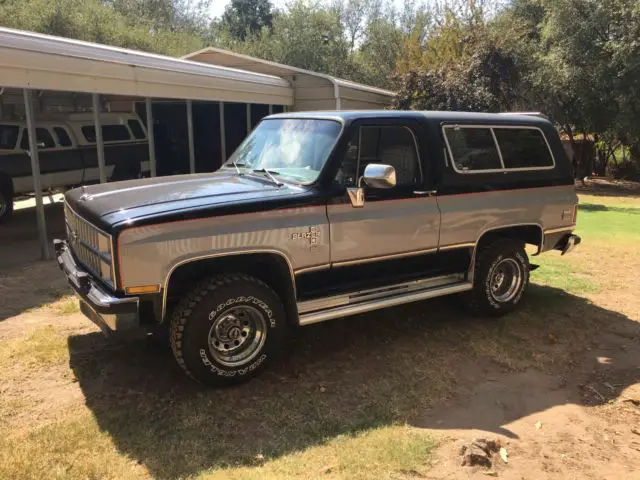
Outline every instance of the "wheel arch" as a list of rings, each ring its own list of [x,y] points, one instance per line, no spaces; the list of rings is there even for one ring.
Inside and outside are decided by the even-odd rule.
[[[189,286],[201,279],[215,274],[234,273],[243,273],[251,275],[266,283],[278,294],[284,305],[288,321],[297,325],[297,306],[294,270],[290,259],[282,252],[275,250],[256,250],[252,251],[215,254],[187,259],[179,262],[170,269],[165,280],[163,291],[161,321],[164,322],[173,296],[186,292]]]
[[[516,240],[522,240],[524,243],[534,245],[538,248],[538,254],[544,244],[544,231],[542,227],[539,223],[526,223],[524,224],[519,224],[491,227],[481,232],[476,243],[476,249],[480,247],[483,243],[489,241],[493,238],[510,238]]]
[[[488,228],[482,231],[478,237],[472,254],[469,272],[469,277],[473,282],[473,277],[475,270],[476,259],[478,250],[484,245],[493,239],[500,238],[508,238],[516,240],[520,240],[527,244],[535,245],[537,249],[536,255],[540,253],[544,244],[544,230],[541,224],[537,223],[524,223],[520,224],[502,225]]]

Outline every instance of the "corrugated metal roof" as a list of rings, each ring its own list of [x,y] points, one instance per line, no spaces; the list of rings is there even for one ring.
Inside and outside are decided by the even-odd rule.
[[[186,59],[196,58],[212,54],[213,58],[219,60],[223,59],[233,62],[226,64],[239,68],[244,68],[252,70],[255,65],[263,65],[271,67],[270,71],[277,75],[283,75],[300,73],[329,80],[332,84],[348,88],[374,93],[385,96],[392,97],[396,95],[394,92],[342,79],[325,74],[303,69],[242,54],[214,47],[207,47],[182,57]]]
[[[291,105],[293,99],[292,89],[287,81],[279,77],[149,53],[24,31],[0,28],[0,82],[3,86],[84,92],[91,92],[187,99],[217,100]],[[238,98],[234,99],[234,92]]]

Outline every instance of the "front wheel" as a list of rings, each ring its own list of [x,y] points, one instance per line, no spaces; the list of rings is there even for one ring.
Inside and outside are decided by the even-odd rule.
[[[171,346],[178,363],[189,376],[198,381],[215,386],[224,386],[242,382],[254,376],[264,369],[269,360],[278,354],[282,348],[286,331],[285,311],[281,301],[275,292],[260,280],[244,274],[214,276],[201,283],[181,300],[172,318],[170,329]]]
[[[525,292],[529,282],[529,262],[523,243],[509,239],[498,239],[481,247],[477,253],[473,289],[467,295],[468,305],[476,312],[483,315],[499,316],[509,313],[519,304]]]

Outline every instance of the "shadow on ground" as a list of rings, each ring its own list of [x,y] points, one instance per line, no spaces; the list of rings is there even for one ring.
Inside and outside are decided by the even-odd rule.
[[[640,215],[640,208],[630,207],[621,207],[611,206],[599,204],[585,203],[581,203],[579,207],[581,211],[598,212],[611,212],[631,214],[636,215]]]
[[[460,311],[450,299],[441,299],[300,329],[286,361],[272,365],[267,373],[242,386],[216,391],[192,384],[175,365],[169,350],[142,340],[114,346],[95,334],[69,338],[70,363],[100,428],[109,433],[119,451],[147,466],[153,475],[164,478],[185,477],[208,468],[256,464],[258,454],[274,458],[318,444],[342,434],[350,434],[383,425],[403,422],[430,428],[475,428],[511,435],[502,426],[511,420],[567,402],[586,403],[578,385],[588,380],[592,365],[573,364],[573,359],[587,351],[594,360],[605,352],[611,368],[615,368],[617,354],[608,350],[613,337],[629,344],[625,354],[634,356],[635,366],[640,362],[639,324],[617,313],[594,306],[587,301],[553,288],[532,286],[527,307],[508,318],[496,321],[477,320]],[[438,409],[468,395],[487,407],[473,415],[451,414]],[[548,377],[566,385],[571,395],[546,395],[532,376]],[[485,394],[495,395],[495,378],[500,379],[504,405],[495,412]],[[620,381],[629,385],[640,381],[640,370],[636,369]]]
[[[24,265],[41,259],[40,247],[38,237],[36,211],[34,207],[16,209],[11,218],[0,226],[0,271],[4,272],[8,269],[25,266]],[[44,205],[45,217],[49,247],[52,251],[52,239],[57,238],[65,237],[63,205],[60,201],[56,203]]]
[[[0,226],[0,321],[4,320],[30,309],[40,307],[72,292],[64,276],[59,270],[55,261],[42,262],[37,230],[36,210],[32,207],[15,210],[13,216],[5,223]],[[63,203],[58,203],[44,205],[48,237],[48,244],[52,255],[52,239],[65,237]]]

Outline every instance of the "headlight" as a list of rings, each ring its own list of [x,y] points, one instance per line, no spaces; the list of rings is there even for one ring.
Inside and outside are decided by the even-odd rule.
[[[98,250],[101,255],[107,255],[111,260],[111,242],[109,237],[101,233],[98,233]]]
[[[113,275],[113,267],[112,269],[113,260],[110,237],[98,232],[98,243],[97,247],[100,258],[100,273],[101,279],[111,284],[112,286],[115,285]]]

